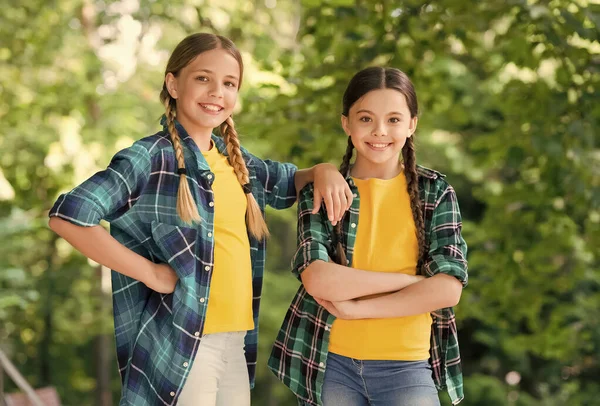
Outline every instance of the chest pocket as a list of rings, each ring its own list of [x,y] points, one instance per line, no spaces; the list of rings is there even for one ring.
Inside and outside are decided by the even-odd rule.
[[[152,237],[162,257],[160,258],[161,262],[168,263],[175,271],[180,279],[194,274],[196,268],[197,258],[197,241],[198,231],[194,228],[190,228],[152,221],[151,228]]]

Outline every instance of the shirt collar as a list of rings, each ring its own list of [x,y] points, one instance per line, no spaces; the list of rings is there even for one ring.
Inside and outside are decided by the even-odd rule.
[[[191,150],[196,152],[201,153],[199,149],[196,144],[179,121],[175,119],[175,127],[181,139]],[[224,140],[220,137],[212,133],[210,137],[220,154],[228,156],[227,149]],[[160,120],[160,124],[162,125],[164,131],[168,133],[167,123],[166,116],[163,114]]]
[[[184,145],[186,145],[196,156],[197,165],[200,170],[207,170],[209,169],[205,159],[197,145],[189,135],[183,126],[175,118],[175,127]],[[211,139],[219,152],[221,154],[225,156],[229,156],[224,139],[213,132],[211,135]],[[253,171],[252,167],[253,161],[252,155],[246,154],[242,148],[242,154],[248,169],[251,173]],[[163,114],[160,120],[164,132],[168,134],[168,130],[166,120],[166,116]]]
[[[416,165],[417,169],[417,174],[420,176],[431,179],[443,178],[446,176],[439,172],[420,165]],[[348,169],[344,175],[346,181],[352,185],[353,184],[352,179],[350,172],[353,165],[349,165]]]

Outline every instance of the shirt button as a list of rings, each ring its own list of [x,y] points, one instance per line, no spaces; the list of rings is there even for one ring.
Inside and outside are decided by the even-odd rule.
[[[213,175],[212,174],[208,174],[207,177],[209,180],[213,178]]]
[[[205,268],[205,271],[209,271],[210,270],[210,266],[205,266],[204,270]]]
[[[354,192],[353,197],[357,198],[355,197],[358,197],[358,195],[359,194],[355,193]]]
[[[352,228],[356,228],[356,223],[352,223],[351,226]]]
[[[183,365],[184,368],[187,368],[189,364],[187,363],[189,362],[184,362]]]
[[[205,298],[200,298],[199,302],[200,301],[202,303],[206,302],[205,301]]]
[[[173,392],[170,392],[170,396],[174,397],[175,396],[175,392],[171,391]]]
[[[320,362],[319,365],[320,367],[324,367],[326,365],[322,362]]]
[[[208,235],[208,237],[212,237],[212,233],[210,232],[206,235]]]
[[[200,333],[199,332],[195,332],[194,335],[195,337],[199,337],[200,335]]]
[[[212,202],[209,202],[209,206],[212,207],[214,207],[214,202],[210,201]]]
[[[330,327],[328,326],[326,326],[325,329],[326,331],[330,331]]]

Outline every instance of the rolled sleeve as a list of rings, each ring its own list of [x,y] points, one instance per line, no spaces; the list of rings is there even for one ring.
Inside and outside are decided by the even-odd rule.
[[[67,193],[60,195],[50,211],[48,216],[61,218],[81,226],[95,226],[103,219],[110,221],[121,215],[133,206],[148,179],[150,172],[150,159],[148,151],[142,146],[138,144],[134,145],[119,152],[114,156],[106,170],[100,171]]]
[[[314,189],[312,183],[307,185],[301,190],[298,205],[298,224],[297,231],[298,247],[292,261],[292,271],[295,276],[299,278],[303,271],[312,263],[318,260],[329,261],[329,255],[331,229],[330,223],[325,219],[323,208],[317,214],[312,214]]]
[[[439,198],[437,199],[431,223],[430,246],[427,258],[424,265],[425,273],[430,276],[441,273],[447,274],[455,277],[462,283],[463,287],[467,286],[468,280],[467,251],[467,245],[461,234],[462,224],[462,220],[457,198],[454,189],[448,185],[443,190]]]
[[[292,271],[295,276],[299,278],[303,271],[312,263],[318,260],[329,262],[329,256],[326,248],[322,243],[311,241],[299,245],[292,262]]]
[[[60,195],[50,211],[49,216],[52,217],[58,217],[71,222],[77,225],[84,226],[93,226],[99,224],[103,217],[103,209],[91,200],[77,193],[75,189],[70,192]]]

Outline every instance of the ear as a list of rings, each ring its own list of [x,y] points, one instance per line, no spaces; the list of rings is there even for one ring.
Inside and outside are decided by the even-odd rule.
[[[167,73],[167,74],[165,78],[165,83],[168,91],[170,95],[173,99],[177,99],[178,98],[177,87],[177,82],[175,77],[171,72]]]
[[[349,136],[351,135],[349,127],[349,118],[346,116],[342,114],[341,117],[341,122],[343,129],[347,136]]]
[[[413,135],[416,130],[418,122],[418,117],[416,116],[414,117],[412,117],[409,124],[409,137]]]

